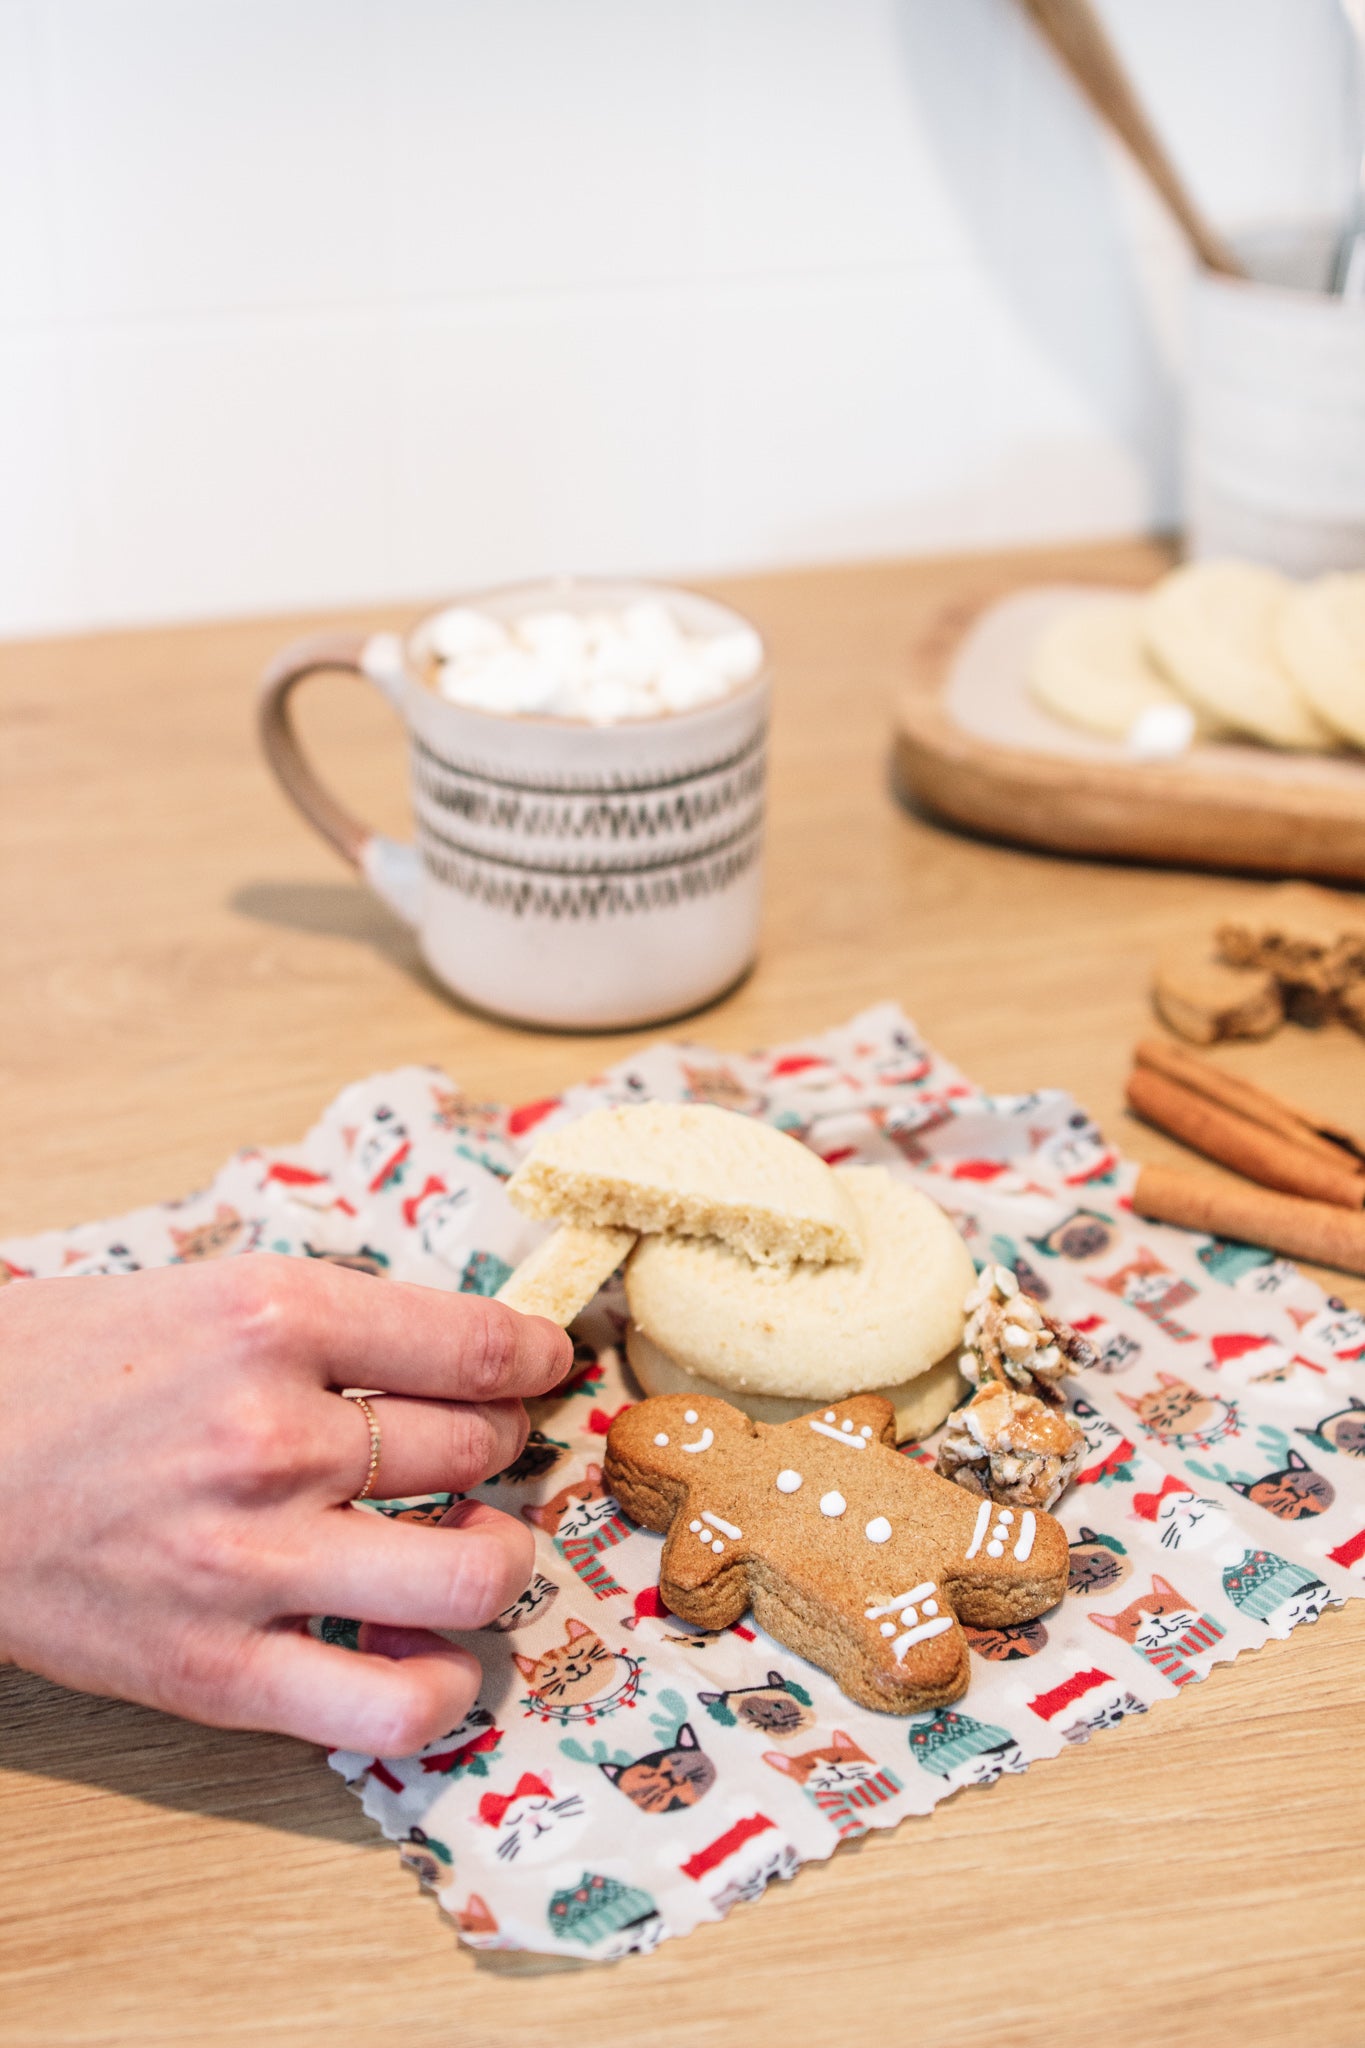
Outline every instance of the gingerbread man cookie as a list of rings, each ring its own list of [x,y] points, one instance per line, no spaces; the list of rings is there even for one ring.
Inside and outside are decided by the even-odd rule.
[[[907,1714],[952,1703],[968,1688],[969,1652],[962,1626],[997,1627],[1032,1620],[1063,1598],[1068,1578],[1068,1539],[1047,1512],[1006,1507],[972,1496],[894,1449],[894,1409],[880,1396],[857,1395],[777,1426],[758,1423],[718,1398],[665,1395],[645,1400],[619,1415],[608,1434],[604,1481],[631,1519],[666,1534],[658,1588],[666,1606],[688,1622],[715,1629],[730,1626],[749,1609],[772,1636],[829,1672],[851,1699],[874,1710]]]

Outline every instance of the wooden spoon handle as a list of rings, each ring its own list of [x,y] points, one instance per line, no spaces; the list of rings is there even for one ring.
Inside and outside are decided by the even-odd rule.
[[[1179,222],[1204,267],[1227,276],[1245,276],[1245,270],[1199,212],[1147,118],[1114,47],[1087,0],[1021,0],[1024,7],[1104,121],[1121,138]]]

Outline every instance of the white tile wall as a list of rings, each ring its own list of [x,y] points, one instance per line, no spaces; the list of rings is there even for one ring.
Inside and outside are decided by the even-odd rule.
[[[1097,127],[1011,0],[192,0],[0,0],[0,634],[430,594],[489,579],[577,567],[686,572],[1131,529],[1172,519],[1184,251],[1160,208]],[[1102,0],[1105,16],[1193,186],[1222,225],[1330,213],[1346,192],[1352,114],[1337,0]]]

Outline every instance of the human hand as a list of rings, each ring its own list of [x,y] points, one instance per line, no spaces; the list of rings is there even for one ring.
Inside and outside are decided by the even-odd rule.
[[[423,1527],[351,1509],[370,1464],[369,1426],[358,1404],[337,1398],[340,1387],[378,1387],[382,1452],[371,1493],[380,1498],[470,1488],[516,1458],[527,1437],[521,1398],[546,1394],[570,1369],[573,1349],[563,1330],[485,1299],[376,1280],[329,1264],[256,1254],[229,1260],[112,1276],[18,1282],[0,1292],[0,1656],[75,1689],[123,1697],[215,1725],[267,1729],[380,1755],[406,1755],[460,1723],[480,1687],[477,1658],[429,1631],[480,1628],[512,1601],[531,1575],[534,1539],[525,1524],[477,1502],[456,1503],[437,1527]],[[309,1637],[305,1618],[323,1612],[365,1617],[358,1654]]]

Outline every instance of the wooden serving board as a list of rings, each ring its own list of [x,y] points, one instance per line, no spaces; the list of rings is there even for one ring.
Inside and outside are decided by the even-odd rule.
[[[901,698],[897,717],[896,772],[902,791],[943,818],[998,838],[1067,853],[1365,883],[1365,756],[1280,753],[1251,742],[1198,742],[1175,761],[1136,760],[1123,745],[1069,727],[1033,703],[1027,689],[1028,662],[1040,631],[1061,609],[1095,594],[1095,585],[1051,585],[1015,593],[962,620],[955,616]]]

